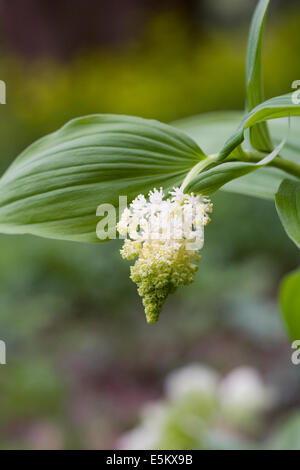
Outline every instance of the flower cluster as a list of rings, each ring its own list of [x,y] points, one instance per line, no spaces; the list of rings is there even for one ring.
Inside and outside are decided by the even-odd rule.
[[[178,187],[169,192],[167,199],[162,189],[150,191],[148,201],[142,194],[135,198],[129,207],[125,209],[117,226],[120,235],[127,238],[120,253],[124,259],[132,260],[138,258],[131,270],[131,279],[137,284],[139,293],[142,298],[148,323],[156,322],[164,302],[169,294],[173,292],[181,285],[189,284],[193,281],[197,266],[191,260],[199,261],[200,257],[198,251],[202,248],[204,241],[204,227],[210,220],[208,214],[213,210],[210,200],[200,195],[186,194]]]
[[[185,442],[186,448],[209,449],[224,448],[224,444],[230,448],[254,448],[255,444],[250,438],[259,430],[265,413],[271,411],[276,404],[278,399],[277,390],[264,382],[262,376],[253,368],[246,366],[239,367],[231,371],[224,377],[220,376],[217,371],[201,364],[194,363],[174,371],[167,376],[165,383],[165,397],[157,401],[146,404],[142,409],[140,424],[136,427],[122,435],[119,441],[119,448],[125,450],[170,449],[171,446]]]

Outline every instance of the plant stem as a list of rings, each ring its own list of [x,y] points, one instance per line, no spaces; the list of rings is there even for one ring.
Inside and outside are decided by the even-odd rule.
[[[293,161],[282,158],[282,157],[277,156],[267,164],[264,166],[274,167],[281,170],[288,174],[300,179],[300,165]],[[214,166],[214,163],[217,162],[219,154],[217,152],[216,154],[212,154],[201,160],[192,168],[185,178],[181,186],[181,189],[184,190],[185,188],[196,175],[200,173],[204,170],[209,166]],[[262,159],[268,155],[268,153],[261,152],[252,150],[246,150],[244,148],[237,158],[230,159],[230,156],[219,164],[225,163],[231,161],[239,161],[253,163],[259,163]]]
[[[287,173],[300,179],[300,165],[299,165],[293,161],[285,159],[281,157],[276,156],[271,162],[266,165],[277,168]],[[243,156],[242,161],[244,161],[256,163],[262,160],[267,154],[262,152],[247,150],[243,150]]]
[[[181,186],[182,191],[194,177],[208,166],[213,162],[215,161],[218,155],[219,154],[212,154],[201,160],[195,165],[187,175],[184,180]]]

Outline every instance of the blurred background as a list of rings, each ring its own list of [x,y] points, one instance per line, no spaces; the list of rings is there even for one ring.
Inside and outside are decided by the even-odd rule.
[[[249,447],[300,448],[300,368],[291,364],[291,346],[281,322],[277,301],[280,278],[299,265],[298,251],[284,233],[271,202],[220,192],[214,198],[213,220],[206,232],[206,242],[195,283],[179,291],[168,300],[158,324],[147,327],[140,299],[129,277],[129,264],[120,258],[118,240],[102,245],[86,245],[22,236],[0,236],[0,337],[7,343],[7,364],[0,367],[0,448],[59,449],[99,449],[152,447],[175,449]],[[122,113],[157,119],[167,122],[194,114],[244,107],[244,65],[248,27],[256,1],[249,0],[71,0],[0,0],[0,78],[7,84],[7,105],[1,105],[0,146],[1,171],[32,141],[56,129],[71,118],[92,113]],[[300,78],[300,7],[297,1],[273,0],[266,31],[264,50],[264,73],[267,97],[289,92],[292,81]],[[222,392],[237,399],[224,405]],[[234,380],[223,381],[237,370]],[[250,398],[257,396],[257,401],[249,407]],[[240,410],[236,420],[232,408]]]

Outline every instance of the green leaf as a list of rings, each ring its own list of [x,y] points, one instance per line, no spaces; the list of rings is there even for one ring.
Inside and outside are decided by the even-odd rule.
[[[280,418],[280,424],[275,427],[275,431],[271,431],[271,434],[262,446],[263,450],[294,450],[299,451],[300,447],[300,415],[299,408],[297,407],[293,409],[293,411],[289,412],[288,417],[284,417],[282,422]]]
[[[250,112],[246,114],[236,132],[229,138],[220,152],[219,160],[222,161],[239,145],[244,141],[244,131],[258,123],[269,120],[283,117],[296,116],[300,116],[300,105],[293,100],[294,97],[292,92],[288,94],[273,98],[266,101],[257,106]]]
[[[281,184],[278,191],[275,196],[276,206],[279,216],[285,230],[289,237],[293,240],[296,245],[300,248],[300,181],[294,181],[289,179],[285,179]]]
[[[286,276],[282,282],[280,290],[280,301],[284,322],[286,326],[290,336],[293,340],[300,339],[300,269],[291,273]]]
[[[97,206],[108,202],[118,208],[119,195],[126,195],[129,203],[138,193],[145,193],[155,186],[167,188],[180,184],[188,171],[205,156],[196,143],[189,137],[179,130],[153,120],[117,115],[93,115],[72,120],[57,131],[37,141],[24,151],[13,163],[0,180],[0,231],[6,233],[28,233],[53,238],[81,241],[100,242],[96,236],[96,226],[100,219],[96,215]]]
[[[204,150],[206,154],[213,154],[218,152],[223,144],[234,131],[241,121],[243,115],[242,112],[235,112],[230,111],[226,112],[212,113],[189,117],[171,124],[181,129],[191,136],[195,141],[199,143]],[[264,167],[258,172],[252,172],[237,179],[233,180],[220,189],[230,192],[249,195],[273,200],[282,180],[286,177],[286,174],[276,168]],[[288,129],[288,124],[286,119],[277,119],[269,122],[272,140],[277,146],[286,135],[288,131],[288,138],[283,150],[283,156],[295,162],[300,162],[300,117],[295,117],[290,119],[290,128]]]
[[[247,110],[250,111],[264,100],[263,83],[262,78],[261,55],[263,33],[267,10],[269,6],[270,0],[260,0],[254,13],[249,34],[246,67],[246,79],[247,101]],[[263,151],[270,151],[272,146],[266,121],[255,125],[250,129],[250,141],[254,148]]]
[[[234,179],[238,178],[254,171],[270,163],[279,153],[285,143],[284,139],[273,151],[259,162],[258,163],[238,162],[226,162],[208,170],[200,173],[187,185],[186,190],[188,192],[194,192],[209,195],[217,191],[220,187]]]

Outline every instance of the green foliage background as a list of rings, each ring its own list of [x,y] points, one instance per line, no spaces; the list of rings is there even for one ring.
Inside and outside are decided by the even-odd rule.
[[[159,395],[165,373],[189,361],[202,360],[224,371],[240,364],[251,363],[282,387],[282,400],[276,414],[284,413],[286,406],[298,406],[300,385],[299,372],[290,364],[290,344],[282,332],[276,298],[280,277],[300,264],[297,248],[286,238],[271,202],[219,193],[214,198],[213,221],[207,230],[205,248],[195,284],[179,292],[169,301],[158,325],[151,327],[145,325],[142,306],[137,304],[135,288],[128,277],[128,265],[119,257],[119,241],[99,246],[81,245],[22,236],[1,236],[0,265],[0,335],[7,343],[8,364],[0,369],[0,448],[40,446],[41,436],[46,436],[47,447],[112,448],[118,435],[133,423],[140,404]],[[112,52],[98,50],[85,52],[67,64],[46,60],[30,63],[4,54],[0,60],[1,78],[7,82],[7,106],[1,106],[0,127],[0,163],[2,171],[23,148],[37,138],[56,129],[71,118],[90,113],[123,113],[158,119],[167,122],[189,115],[218,110],[244,108],[244,64],[246,37],[244,29],[231,31],[216,29],[205,30],[202,37],[190,37],[183,21],[174,14],[166,14],[153,19],[142,41]],[[299,28],[300,12],[296,10],[274,19],[267,29],[264,51],[266,98],[290,91],[291,82],[300,76],[299,56],[300,44]]]

